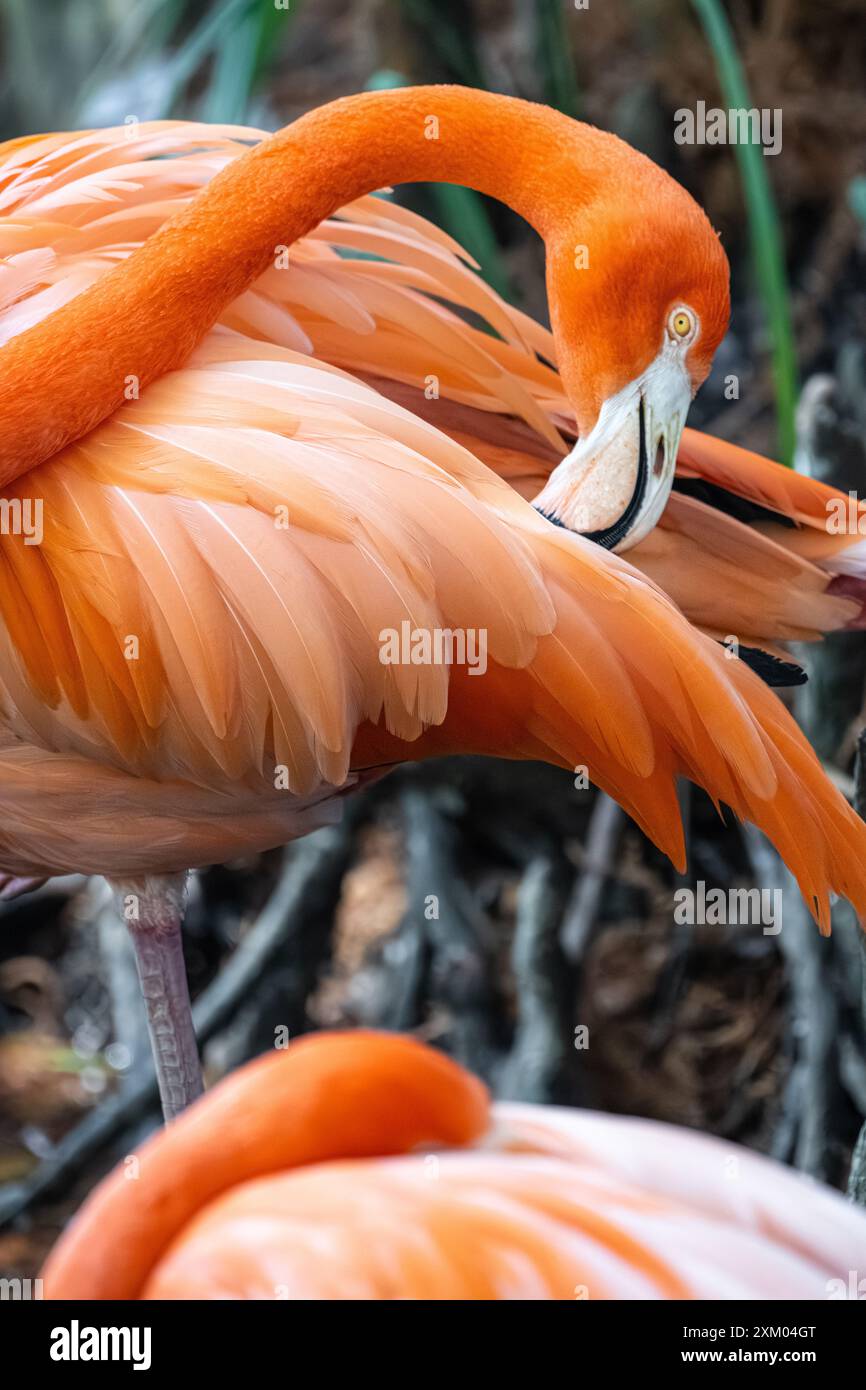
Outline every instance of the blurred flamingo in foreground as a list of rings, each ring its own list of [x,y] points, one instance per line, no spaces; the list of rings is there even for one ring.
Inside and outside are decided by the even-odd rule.
[[[546,1106],[490,1103],[483,1084],[444,1056],[406,1037],[361,1032],[312,1035],[241,1069],[140,1150],[135,1173],[128,1160],[97,1188],[56,1246],[43,1271],[46,1297],[56,1299],[611,1299],[826,1298],[847,1284],[866,1247],[866,1217],[836,1194],[746,1150],[672,1125]]]
[[[833,889],[866,912],[866,833],[781,705],[747,664],[786,680],[774,643],[861,621],[863,561],[855,538],[827,534],[827,488],[682,429],[690,397],[705,377],[728,320],[727,260],[703,212],[668,175],[613,137],[526,102],[449,87],[369,94],[326,106],[242,154],[249,131],[167,124],[11,141],[0,153],[0,477],[9,509],[39,500],[45,520],[40,545],[10,534],[0,550],[0,869],[26,880],[68,870],[105,873],[115,885],[136,942],[166,1114],[179,1110],[201,1087],[179,937],[187,869],[286,842],[334,814],[341,794],[398,761],[463,751],[583,766],[680,866],[685,855],[674,781],[683,774],[766,832],[791,867],[823,931]],[[471,272],[448,237],[401,208],[364,195],[386,183],[423,178],[463,182],[507,201],[545,236],[553,336],[504,303]],[[485,675],[447,664],[382,663],[382,633],[483,630],[489,659]],[[737,634],[745,661],[732,661],[712,637]],[[635,567],[609,552],[629,547]]]

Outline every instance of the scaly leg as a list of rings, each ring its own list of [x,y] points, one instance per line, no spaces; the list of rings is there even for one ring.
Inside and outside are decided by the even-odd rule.
[[[150,1036],[165,1122],[175,1117],[203,1092],[201,1068],[193,1024],[182,944],[181,926],[185,909],[187,873],[170,875],[150,876],[140,880],[111,881],[118,907],[131,935],[146,1009]]]

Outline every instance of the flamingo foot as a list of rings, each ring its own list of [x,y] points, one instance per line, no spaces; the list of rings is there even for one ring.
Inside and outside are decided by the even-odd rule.
[[[117,903],[132,938],[145,1005],[164,1118],[168,1122],[180,1113],[203,1092],[203,1081],[193,1023],[183,952],[181,926],[185,909],[187,873],[122,882],[110,881]]]

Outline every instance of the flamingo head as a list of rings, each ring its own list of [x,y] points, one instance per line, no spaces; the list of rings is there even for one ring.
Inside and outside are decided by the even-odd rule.
[[[534,504],[547,518],[614,550],[628,550],[651,530],[664,510],[672,485],[679,442],[690,401],[709,372],[714,354],[727,328],[730,307],[728,261],[717,235],[702,210],[679,185],[656,169],[657,178],[634,190],[613,210],[608,202],[583,209],[571,228],[560,228],[548,242],[548,294],[560,373],[576,417],[578,437],[573,449],[552,473]]]

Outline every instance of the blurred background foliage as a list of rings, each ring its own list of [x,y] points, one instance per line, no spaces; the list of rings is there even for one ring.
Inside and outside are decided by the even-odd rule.
[[[410,82],[454,81],[540,100],[615,131],[668,168],[697,195],[721,233],[735,269],[733,331],[696,406],[694,420],[791,462],[798,381],[811,371],[829,369],[846,338],[859,336],[864,320],[863,245],[866,234],[866,29],[860,0],[570,0],[273,0],[0,0],[4,55],[0,131],[7,138],[27,132],[173,116],[277,127],[314,105],[353,91]],[[398,194],[438,220],[469,249],[497,290],[539,317],[546,316],[540,246],[519,219],[468,190],[440,186]],[[674,112],[702,100],[712,105],[751,105],[784,111],[783,149],[768,159],[755,147],[678,146],[674,141]],[[739,400],[726,402],[722,385],[729,372],[740,377]]]

